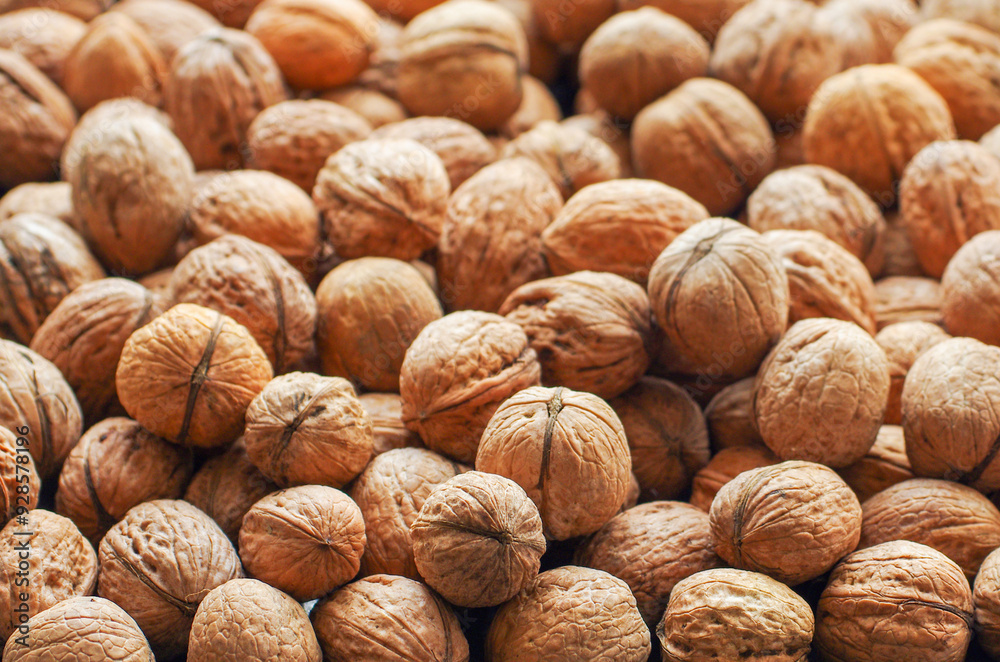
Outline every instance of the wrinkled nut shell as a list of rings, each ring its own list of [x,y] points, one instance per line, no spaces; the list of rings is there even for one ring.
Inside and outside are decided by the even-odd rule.
[[[419,448],[424,445],[418,434],[406,428],[402,420],[402,399],[397,393],[364,393],[359,396],[362,405],[372,422],[374,439],[373,446],[373,454],[377,456],[391,450],[405,448]]]
[[[902,392],[906,376],[916,359],[930,348],[952,337],[935,324],[920,321],[892,323],[882,328],[875,337],[876,342],[883,348],[889,361],[890,379],[890,392],[884,422],[889,425],[899,425],[901,421],[901,404]],[[983,317],[987,311],[980,309],[977,314]]]
[[[763,446],[764,443],[755,427],[752,402],[755,378],[748,377],[722,389],[711,400],[705,408],[704,412],[713,451],[718,452],[732,447]]]
[[[896,484],[914,478],[906,453],[903,428],[897,425],[887,425],[880,427],[875,443],[865,456],[853,464],[837,471],[840,475],[854,491],[863,505],[867,499]]]
[[[37,506],[41,482],[30,454],[27,450],[29,439],[16,431],[0,425],[0,497],[0,520],[5,525],[18,511],[20,506],[27,510]],[[27,492],[18,493],[18,485],[27,484]]]
[[[878,328],[881,329],[890,324],[906,321],[924,321],[942,326],[943,286],[936,280],[919,276],[894,276],[879,280],[876,284],[876,319]]]
[[[64,67],[67,56],[88,28],[85,22],[67,13],[39,7],[31,7],[12,11],[7,10],[0,19],[0,48],[18,52],[58,85],[62,83]],[[43,25],[45,29],[36,29],[37,25]]]
[[[741,473],[762,467],[766,467],[781,462],[766,446],[740,446],[723,449],[715,454],[707,465],[695,474],[692,483],[691,504],[708,513],[719,490]]]
[[[1000,654],[1000,551],[995,551],[989,554],[983,562],[975,579],[973,597],[977,642],[987,653],[994,657]]]
[[[1000,345],[1000,334],[996,331],[1000,319],[995,312],[1000,301],[1000,290],[996,279],[1000,272],[1000,261],[997,256],[996,247],[1000,246],[1000,231],[992,230],[977,235],[962,245],[948,263],[941,280],[943,297],[942,314],[945,326],[952,335],[970,337],[992,345]],[[940,335],[946,338],[947,334],[941,331]]]

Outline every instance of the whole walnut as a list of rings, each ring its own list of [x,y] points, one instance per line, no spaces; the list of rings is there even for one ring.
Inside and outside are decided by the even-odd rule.
[[[0,188],[4,189],[24,183],[54,179],[63,146],[76,121],[76,113],[69,99],[49,78],[20,54],[10,50],[0,49],[0,92],[2,96],[0,103],[0,150],[6,155],[0,166]]]
[[[193,472],[193,459],[189,450],[171,444],[147,431],[134,421],[123,417],[113,417],[102,420],[85,432],[68,456],[60,474],[55,500],[56,511],[72,520],[84,536],[97,546],[106,533],[132,508],[144,502],[159,499],[177,499],[182,496]]]
[[[498,129],[517,109],[522,99],[520,76],[527,68],[528,49],[524,29],[514,14],[497,3],[480,0],[453,0],[421,13],[406,25],[399,41],[398,98],[411,114],[456,117],[482,130]]]
[[[239,538],[240,557],[248,574],[287,593],[300,602],[316,599],[351,580],[357,573],[366,542],[364,521],[357,505],[345,494],[333,488],[319,485],[307,485],[278,491],[261,499],[245,515]]]
[[[247,329],[224,314],[193,304],[178,304],[132,334],[126,342],[116,373],[116,386],[119,399],[127,412],[150,432],[179,444],[197,447],[225,446],[235,440],[242,430],[247,406],[274,376],[267,357]]]
[[[714,41],[721,27],[742,7],[751,0],[701,0],[695,3],[688,0],[619,0],[618,6],[621,11],[633,10],[642,6],[653,6],[686,22],[710,42]]]
[[[25,625],[29,634],[27,638],[28,645],[23,645],[20,634],[11,637],[4,648],[3,658],[11,662],[29,662],[40,658],[71,659],[81,662],[100,662],[109,659],[112,650],[114,662],[154,662],[154,655],[140,628],[132,618],[116,604],[103,598],[90,596],[78,596],[66,599],[30,618]]]
[[[777,662],[796,662],[807,659],[813,638],[815,626],[812,610],[802,598],[785,585],[765,575],[738,569],[716,568],[698,572],[677,583],[671,592],[664,616],[656,630],[664,660],[743,660]]]
[[[0,320],[8,325],[21,343],[28,344],[59,303],[81,285],[104,278],[105,273],[80,236],[66,224],[53,217],[38,213],[22,213],[0,223]]]
[[[125,14],[141,27],[162,54],[165,62],[169,64],[175,54],[189,42],[206,30],[221,27],[220,23],[209,13],[195,4],[184,0],[123,0],[113,5],[112,11]]]
[[[321,92],[316,99],[335,103],[363,118],[373,129],[405,120],[408,114],[402,104],[394,98],[378,90],[366,87],[359,83],[355,83],[334,88]]]
[[[865,456],[856,462],[837,471],[854,492],[863,505],[866,500],[892,486],[915,477],[906,454],[903,428],[898,425],[886,425],[880,427],[875,443]]]
[[[1000,552],[994,549],[983,562],[973,584],[974,589],[973,593],[974,615],[977,643],[992,657],[996,658],[1000,652]]]
[[[824,318],[799,321],[788,331],[761,366],[756,378],[753,406],[756,425],[766,445],[783,460],[803,460],[822,463],[834,468],[846,467],[864,456],[873,445],[887,407],[890,385],[889,366],[885,352],[870,335],[853,323]]]
[[[681,191],[651,180],[624,179],[590,185],[572,196],[542,233],[542,246],[547,263],[554,274],[561,275],[588,270],[615,273],[645,286],[652,263],[675,237],[696,223],[709,217],[708,211],[700,204]]]
[[[86,23],[68,13],[47,8],[26,8],[0,14],[0,49],[7,49],[20,54],[58,85],[62,84],[64,66],[67,56],[87,30]],[[44,29],[37,28],[42,25]]]
[[[680,581],[697,572],[719,566],[723,563],[716,554],[707,514],[691,505],[673,501],[655,501],[633,507],[616,516],[585,541],[575,552],[573,563],[607,572],[626,582],[637,600],[637,605],[647,625],[654,629],[662,617],[673,587]]]
[[[747,222],[750,227],[762,233],[771,230],[815,230],[840,245],[864,263],[871,275],[879,273],[886,258],[885,236],[886,226],[882,213],[872,199],[848,178],[827,167],[815,165],[801,165],[777,171],[767,176],[749,197],[747,203]]]
[[[376,456],[392,450],[406,448],[421,448],[423,444],[418,434],[406,428],[402,420],[402,399],[397,393],[382,393],[372,392],[359,395],[359,399],[368,416],[372,422],[374,438],[372,455]]]
[[[943,326],[942,308],[943,304],[943,289],[941,283],[934,279],[916,276],[892,276],[875,282],[876,294],[876,316],[877,326],[880,330],[891,324],[908,321],[922,321]]]
[[[325,377],[311,373],[293,372],[276,378],[267,384],[247,407],[244,439],[249,457],[265,476],[281,487],[316,484],[341,487],[358,475],[368,463],[372,453],[373,439],[372,424],[349,382],[337,377]]]
[[[779,463],[780,459],[764,446],[739,446],[722,449],[713,456],[709,463],[697,472],[692,481],[690,504],[708,513],[715,498],[721,488],[742,473],[762,467],[766,467]]]
[[[942,278],[943,299],[942,312],[945,326],[953,335],[970,337],[994,345],[1000,345],[1000,335],[995,331],[996,317],[994,311],[994,303],[1000,293],[993,279],[998,269],[994,248],[1000,241],[1000,231],[992,230],[977,235],[961,246],[949,262]],[[948,337],[944,332],[940,332],[941,337]]]
[[[183,656],[187,648],[190,629],[199,604],[212,589],[242,575],[240,559],[232,545],[218,526],[204,513],[185,501],[169,500],[154,500],[135,506],[103,538],[99,547],[100,572],[98,580],[98,595],[113,601],[125,610],[139,625],[158,659],[170,659]]]
[[[721,487],[710,508],[711,527],[717,555],[736,567],[766,574],[790,586],[796,585],[823,575],[844,556],[856,548],[861,534],[862,510],[857,497],[844,481],[828,467],[810,462],[790,461],[746,471]]]
[[[28,511],[38,505],[41,482],[35,464],[28,449],[30,441],[26,434],[31,431],[23,426],[19,428],[8,428],[0,425],[0,496],[0,521],[4,525],[16,515]],[[19,491],[19,486],[25,486]]]
[[[177,135],[188,150],[197,169],[201,170],[213,168],[236,169],[245,165],[247,132],[252,121],[263,109],[285,100],[287,96],[280,70],[272,58],[256,38],[249,34],[238,30],[214,28],[202,33],[179,50],[172,61],[164,93],[165,108],[174,121]]]
[[[909,161],[923,148],[936,140],[949,140],[955,138],[955,128],[947,105],[938,93],[911,70],[894,64],[858,66],[828,78],[816,91],[809,104],[805,120],[803,138],[806,157],[810,163],[829,167],[848,177],[886,208],[895,200],[895,187]]]
[[[317,347],[324,374],[344,377],[366,389],[391,392],[399,390],[399,376],[405,353],[424,327],[442,316],[441,306],[433,290],[416,268],[407,263],[389,258],[365,257],[341,264],[324,277],[316,293],[318,312]]]
[[[910,660],[914,662],[959,662],[964,660],[972,635],[972,591],[960,567],[938,551],[921,544],[899,540],[856,551],[835,566],[817,606],[815,646],[822,658],[863,662],[887,660]]]
[[[876,342],[882,347],[889,362],[890,386],[888,401],[884,422],[890,425],[900,425],[902,419],[901,402],[903,387],[906,376],[913,364],[919,356],[932,347],[952,337],[937,325],[922,321],[910,321],[890,324],[882,328],[875,337]],[[987,311],[981,310],[978,314],[982,315]],[[958,335],[973,335],[966,332]]]
[[[103,278],[80,286],[63,299],[37,330],[31,341],[31,348],[54,364],[62,373],[76,394],[86,421],[95,422],[120,409],[116,392],[115,374],[122,351],[129,336],[164,311],[163,298],[137,283],[121,278]]]
[[[697,223],[679,235],[663,250],[650,271],[648,289],[655,319],[663,331],[663,359],[676,372],[738,379],[752,374],[769,350],[785,330],[789,312],[788,280],[780,258],[756,232],[731,219],[714,218]]]
[[[511,140],[529,131],[543,122],[548,121],[558,123],[562,118],[562,110],[557,99],[546,84],[528,74],[521,76],[522,99],[516,111],[498,131],[501,137]],[[520,0],[501,0],[501,4],[510,8],[510,3]],[[601,164],[601,167],[614,167],[609,164]]]
[[[532,387],[519,392],[509,398],[496,410],[483,433],[476,458],[476,470],[502,475],[519,484],[538,507],[547,538],[565,540],[594,532],[621,510],[630,484],[631,459],[625,431],[618,417],[608,403],[594,395],[561,387],[554,388]]]
[[[316,635],[302,606],[286,594],[262,582],[252,579],[234,579],[211,590],[202,600],[194,617],[189,637],[188,658],[205,662],[221,662],[244,659],[278,659],[290,662],[321,662],[322,654]]]
[[[599,109],[590,110],[587,114],[577,114],[563,120],[563,124],[580,128],[605,142],[618,155],[623,179],[632,177],[633,173],[628,125],[624,122]]]
[[[67,182],[48,182],[44,183],[26,183],[14,187],[0,198],[0,224],[21,213],[38,213],[57,218],[78,232],[79,223],[76,218],[72,203],[71,185]]]
[[[644,662],[650,655],[650,634],[637,607],[636,601],[626,583],[603,571],[575,566],[563,566],[541,573],[520,593],[500,608],[490,625],[486,643],[486,658],[492,662],[576,662],[580,660],[614,659],[618,662]]]
[[[685,82],[663,97],[645,107],[636,117],[632,125],[631,138],[633,165],[638,176],[657,180],[684,191],[707,208],[712,215],[725,215],[735,210],[773,168],[776,150],[773,135],[765,117],[740,91],[724,82],[707,78],[694,78]]]
[[[707,425],[712,449],[717,452],[732,447],[761,446],[765,445],[755,426],[752,401],[755,377],[748,377],[724,388],[715,395],[704,409],[704,415]]]
[[[448,604],[422,583],[403,577],[381,574],[367,577],[343,587],[319,602],[311,613],[312,624],[323,650],[324,658],[330,662],[347,662],[364,659],[373,662],[390,662],[401,660],[412,662],[469,662],[469,647],[458,619]]]
[[[497,311],[523,328],[542,368],[542,383],[548,386],[560,386],[592,393],[603,398],[616,397],[633,386],[647,370],[654,354],[655,339],[648,297],[641,286],[614,274],[586,271],[526,283],[511,293]]]
[[[28,432],[22,436],[28,439],[28,448],[41,478],[45,479],[56,474],[67,456],[80,437],[82,430],[82,413],[72,389],[55,365],[32,350],[12,341],[0,339],[0,382],[4,387],[0,392],[0,425],[14,431],[27,426]]]

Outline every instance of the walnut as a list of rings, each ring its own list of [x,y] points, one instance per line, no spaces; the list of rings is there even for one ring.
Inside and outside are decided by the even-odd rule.
[[[8,49],[19,53],[58,85],[62,85],[64,66],[67,56],[87,30],[86,23],[69,14],[46,8],[25,8],[0,15],[0,49]],[[37,28],[42,25],[44,29]]]
[[[401,57],[399,43],[404,25],[391,18],[391,12],[382,11],[378,5],[386,0],[374,0],[370,4],[377,12],[379,16],[373,51],[370,56],[369,67],[358,77],[358,83],[365,86],[379,91],[393,98],[398,100],[398,85],[397,74],[399,61]],[[393,8],[400,6],[394,2]]]
[[[188,657],[205,662],[220,662],[239,659],[278,659],[290,662],[321,662],[322,654],[316,635],[302,606],[286,594],[259,581],[251,579],[234,579],[213,589],[202,600],[194,617],[189,639]]]
[[[0,198],[0,224],[18,214],[25,213],[38,213],[57,218],[77,231],[79,224],[73,209],[71,194],[71,185],[67,182],[51,182],[49,183],[27,183],[19,185],[13,188]]]
[[[1000,17],[996,14],[994,5],[991,0],[921,0],[921,10],[925,19],[947,18],[975,24],[988,29],[996,33],[1000,31]]]
[[[59,303],[79,286],[104,278],[104,270],[78,234],[63,222],[53,217],[37,213],[22,213],[0,223],[0,320],[7,324],[22,343],[28,344]]]
[[[1000,566],[1000,552],[993,550],[983,562],[973,584],[974,588],[973,597],[976,634],[977,642],[991,657],[995,658],[1000,652],[1000,609],[1000,574],[998,570]]]
[[[943,324],[942,310],[943,302],[943,289],[940,283],[935,279],[913,276],[892,276],[875,282],[876,294],[876,316],[877,326],[880,330],[891,324],[908,321],[923,321],[934,324]]]
[[[192,3],[181,0],[123,0],[113,5],[112,11],[125,14],[141,27],[162,54],[165,62],[169,63],[177,52],[201,33],[207,30],[221,27],[218,21],[208,12]]]
[[[584,270],[611,272],[645,285],[650,268],[660,253],[676,236],[696,223],[709,217],[707,209],[684,193],[663,184],[649,180],[627,179],[594,184],[572,196],[542,233],[543,250],[548,264],[554,274],[561,275]]]
[[[547,39],[542,33],[541,25],[535,10],[533,0],[496,0],[503,6],[512,12],[518,19],[525,33],[528,44],[528,75],[522,79],[526,94],[530,94],[529,88],[544,92],[551,97],[547,86],[554,83],[561,73],[561,54],[558,46]]]
[[[225,315],[194,304],[178,304],[130,336],[125,345],[116,373],[116,386],[119,399],[130,415],[151,432],[179,444],[197,447],[224,446],[235,440],[242,430],[247,406],[274,375],[267,357],[247,329]]]
[[[718,451],[731,447],[760,446],[765,445],[754,423],[752,400],[755,378],[749,377],[725,387],[714,396],[704,410],[704,414],[710,436],[712,449]]]
[[[693,3],[688,0],[620,0],[618,4],[619,10],[624,11],[634,10],[642,6],[653,6],[666,13],[681,19],[693,27],[696,31],[710,42],[714,41],[719,30],[740,8],[747,4],[751,0],[703,0]]]
[[[714,455],[708,464],[696,473],[692,481],[691,504],[707,513],[720,489],[743,472],[780,463],[780,459],[764,446],[739,446],[722,449]]]
[[[540,573],[528,587],[499,609],[489,629],[486,645],[486,657],[493,662],[575,662],[581,660],[613,659],[619,662],[644,662],[650,655],[650,634],[636,605],[636,601],[626,583],[603,571],[573,566],[564,566]]]
[[[795,662],[808,658],[814,631],[814,617],[809,605],[788,587],[763,574],[730,568],[718,568],[701,571],[677,583],[671,593],[663,618],[656,630],[664,660],[766,660],[770,662]]]
[[[34,462],[28,450],[30,441],[26,435],[31,432],[24,427],[9,429],[0,424],[0,496],[0,523],[5,524],[18,513],[23,513],[38,505],[41,482]]]
[[[498,131],[503,137],[512,139],[529,131],[543,122],[548,121],[558,123],[562,118],[562,111],[558,101],[549,89],[546,84],[530,75],[526,74],[521,77],[522,99],[517,109]]]
[[[337,377],[324,377],[310,373],[293,372],[276,378],[266,385],[247,407],[244,439],[249,457],[265,476],[281,487],[316,484],[340,487],[349,482],[363,470],[371,457],[373,444],[372,424],[349,382]]]
[[[103,538],[99,547],[100,569],[97,594],[118,604],[136,621],[146,636],[157,658],[164,659],[183,656],[187,648],[190,629],[199,604],[212,589],[242,575],[242,569],[235,549],[211,518],[187,502],[172,500],[153,500],[134,507]]]
[[[346,662],[350,660],[407,660],[413,662],[469,662],[469,648],[458,619],[448,604],[423,584],[408,578],[381,574],[362,579],[346,586],[320,601],[313,610],[311,618],[326,659],[330,662]]]
[[[564,47],[570,47],[573,52],[602,24],[616,13],[619,8],[614,0],[574,0],[571,4],[561,3],[556,0],[533,0],[534,15],[542,37],[548,41]]]
[[[210,29],[186,44],[173,58],[164,95],[165,107],[175,123],[177,135],[190,153],[198,170],[214,168],[237,169],[246,163],[245,145],[248,127],[261,110],[287,99],[280,71],[272,58],[256,38],[242,31],[227,29]]]
[[[742,378],[752,373],[785,330],[789,312],[788,282],[780,258],[757,233],[732,220],[715,218],[697,223],[679,235],[663,250],[650,271],[648,288],[653,313],[664,334],[662,355],[674,371],[689,374],[708,374],[712,377]]]
[[[759,232],[782,229],[795,230],[815,230],[840,245],[864,263],[872,275],[876,274],[881,270],[886,257],[885,237],[886,225],[878,206],[850,179],[827,167],[815,165],[802,165],[774,172],[766,177],[747,200],[747,221],[749,226]]]
[[[925,276],[911,242],[897,210],[886,214],[886,229],[884,235],[885,258],[883,267],[878,275],[884,278],[895,276]]]
[[[761,366],[756,378],[753,406],[756,425],[766,445],[783,460],[798,459],[822,463],[834,468],[846,467],[864,456],[873,445],[886,410],[890,386],[889,367],[885,352],[870,335],[852,323],[826,318],[799,321],[788,331]],[[829,439],[838,439],[835,445]]]
[[[324,374],[344,377],[366,389],[385,391],[398,391],[400,370],[407,349],[425,326],[442,316],[442,309],[434,292],[415,267],[402,261],[386,258],[367,257],[343,263],[331,271],[322,281],[316,295],[319,314],[317,345]]]
[[[999,293],[994,279],[998,266],[994,248],[1000,241],[1000,231],[993,230],[977,235],[960,247],[949,263],[942,278],[943,300],[942,313],[946,329],[954,335],[971,337],[994,346],[1000,344],[1000,336],[994,328],[997,320],[993,309]],[[948,337],[942,331],[939,336]]]
[[[563,540],[594,532],[618,512],[625,500],[630,481],[631,461],[626,433],[613,409],[603,400],[591,394],[562,388],[531,387],[519,392],[509,398],[497,409],[483,433],[476,458],[476,469],[510,478],[523,487],[539,509],[547,538]]]
[[[226,27],[233,28],[242,28],[255,8],[262,0],[227,0],[223,3],[216,0],[192,0],[194,4],[211,14]]]
[[[239,538],[240,556],[248,574],[286,592],[300,602],[315,599],[350,581],[357,574],[366,541],[364,520],[358,506],[345,494],[333,488],[319,485],[307,485],[278,491],[261,499],[245,515]]]
[[[423,444],[418,434],[406,428],[402,420],[402,399],[397,393],[379,393],[373,392],[361,394],[359,400],[372,422],[374,435],[373,454],[376,456],[392,450],[404,448],[421,448]]]
[[[859,662],[893,659],[906,659],[914,662],[963,661],[972,635],[972,592],[960,567],[941,553],[924,545],[907,541],[893,541],[855,552],[844,559],[835,567],[820,598],[816,614],[816,648],[824,659],[855,660]],[[902,638],[899,633],[913,633]]]
[[[632,169],[631,149],[628,130],[628,125],[602,110],[597,109],[591,111],[587,114],[578,114],[564,119],[562,123],[566,125],[581,128],[608,144],[619,157],[622,178],[629,178],[633,176]]]
[[[89,21],[110,7],[112,0],[70,0],[59,4],[59,10],[84,21]],[[51,9],[48,3],[41,0],[3,0],[0,4],[0,14],[11,12],[22,9],[39,7],[47,9]]]
[[[897,425],[883,425],[880,429],[874,445],[865,456],[853,464],[837,471],[853,490],[863,504],[867,499],[896,484],[914,478],[906,453],[903,428]]]
[[[938,93],[912,71],[895,64],[860,66],[830,77],[820,85],[810,101],[805,120],[803,140],[807,161],[829,167],[845,175],[884,206],[889,207],[895,199],[894,188],[911,158],[927,145],[937,140],[949,140],[955,138],[955,128],[947,105]]]
[[[631,130],[632,159],[637,175],[660,181],[683,191],[705,206],[712,215],[724,215],[736,209],[773,168],[776,149],[772,132],[764,116],[739,90],[723,82],[706,78],[693,78],[680,85],[668,94],[645,107],[636,117]]]
[[[6,155],[0,167],[0,189],[12,187],[23,183],[53,179],[63,146],[76,121],[76,115],[72,104],[62,91],[38,69],[20,54],[0,48],[0,92],[2,96],[0,103],[0,150]]]
[[[360,84],[350,84],[323,91],[318,95],[318,99],[335,103],[355,113],[368,122],[371,127],[376,128],[403,121],[408,117],[406,110],[396,99],[376,89],[371,89]]]
[[[479,0],[454,0],[423,12],[404,28],[399,44],[398,98],[412,115],[455,116],[482,130],[498,129],[517,110],[522,98],[520,75],[526,70],[528,53],[526,36],[520,22],[510,11],[496,3]]]
[[[999,124],[988,132],[980,139],[978,143],[1000,159],[1000,124]]]
[[[887,325],[875,336],[875,340],[884,350],[889,361],[890,379],[890,388],[887,408],[884,420],[886,424],[898,426],[901,422],[901,400],[904,382],[907,374],[918,357],[932,347],[952,337],[938,326],[925,321],[909,321]]]
[[[28,427],[29,432],[23,436],[28,439],[28,448],[37,468],[39,476],[44,479],[56,474],[68,454],[79,439],[82,431],[82,413],[71,388],[55,365],[35,352],[12,341],[0,340],[0,382],[5,386],[0,391],[0,425],[15,431],[19,428]]]

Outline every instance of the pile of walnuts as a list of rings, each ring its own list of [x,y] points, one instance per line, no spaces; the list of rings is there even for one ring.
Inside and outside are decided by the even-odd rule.
[[[1000,657],[1000,0],[0,0],[0,632],[3,662],[55,660],[142,662],[685,662],[959,662]]]

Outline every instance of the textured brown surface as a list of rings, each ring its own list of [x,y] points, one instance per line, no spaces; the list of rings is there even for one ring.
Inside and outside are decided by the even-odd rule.
[[[750,0],[620,0],[619,4],[620,10],[630,10],[647,5],[656,7],[669,14],[678,17],[689,24],[709,41],[714,40],[718,31],[730,17]]]
[[[732,447],[763,446],[764,443],[754,424],[752,401],[755,377],[748,377],[724,388],[714,396],[704,409],[704,413],[709,432],[712,450],[716,452]]]
[[[380,91],[356,83],[337,87],[321,92],[317,98],[335,103],[359,115],[374,128],[380,127],[405,120],[408,116],[404,107],[394,98]]]
[[[981,647],[994,657],[1000,654],[1000,552],[989,554],[983,562],[975,579],[973,596],[975,625],[976,629],[977,641]]]
[[[5,524],[18,513],[22,513],[37,506],[41,483],[33,460],[27,451],[29,439],[20,433],[25,431],[23,427],[18,431],[14,428],[0,427],[0,510],[0,520]],[[20,493],[18,489],[22,485],[27,486],[21,488]]]
[[[945,326],[952,335],[971,337],[991,345],[1000,345],[1000,334],[997,330],[998,318],[996,311],[1000,300],[1000,288],[997,283],[997,276],[1000,269],[996,249],[1000,244],[1000,231],[992,230],[975,236],[959,248],[948,264],[941,281],[943,293],[942,314]]]
[[[722,449],[714,455],[709,463],[695,474],[692,483],[691,504],[707,513],[720,489],[743,472],[780,463],[780,459],[764,446],[740,446]]]
[[[546,84],[530,75],[526,74],[521,76],[522,99],[516,111],[499,130],[502,136],[512,139],[532,129],[544,121],[560,122],[562,118],[562,111],[558,101]],[[522,4],[521,0],[500,0],[500,4],[510,8],[512,3]]]
[[[893,323],[883,327],[875,337],[876,341],[883,349],[889,362],[890,380],[890,389],[884,423],[891,425],[900,425],[902,419],[901,408],[901,400],[903,387],[906,376],[913,364],[919,356],[932,347],[950,338],[949,334],[936,325],[929,322],[919,321]],[[985,311],[979,308],[977,315],[984,315]]]
[[[865,456],[853,464],[837,471],[854,491],[863,505],[867,499],[892,486],[914,477],[909,461],[906,455],[903,428],[898,425],[886,425],[880,428],[875,443]]]
[[[534,14],[542,36],[548,41],[567,46],[576,47],[583,43],[599,26],[616,13],[622,3],[617,3],[613,0],[575,0],[572,5],[568,6],[555,0],[533,0]]]
[[[57,218],[76,230],[78,223],[73,208],[71,194],[71,185],[67,182],[49,182],[47,183],[26,183],[14,187],[0,198],[0,222],[4,222],[17,214],[26,212],[43,214]]]
[[[123,13],[137,23],[146,33],[162,54],[167,64],[182,47],[206,30],[221,27],[218,21],[209,13],[193,3],[182,0],[124,0],[113,5],[113,11]]]
[[[943,300],[943,288],[937,280],[920,276],[893,276],[876,281],[876,315],[877,325],[880,330],[890,324],[907,321],[923,321],[939,325],[943,324],[942,310]]]
[[[948,18],[977,24],[1000,34],[1000,18],[995,11],[995,7],[990,0],[927,0],[921,2],[922,13],[927,19],[942,18]]]
[[[35,7],[11,11],[0,15],[0,48],[15,51],[24,57],[58,85],[62,83],[64,65],[68,54],[87,29],[84,22],[68,13]],[[44,29],[35,29],[38,24],[44,25]]]
[[[395,449],[406,448],[422,448],[423,443],[418,434],[411,430],[407,429],[402,419],[402,401],[398,393],[384,393],[372,392],[360,394],[359,400],[372,422],[374,439],[373,444],[373,455],[378,455]]]

